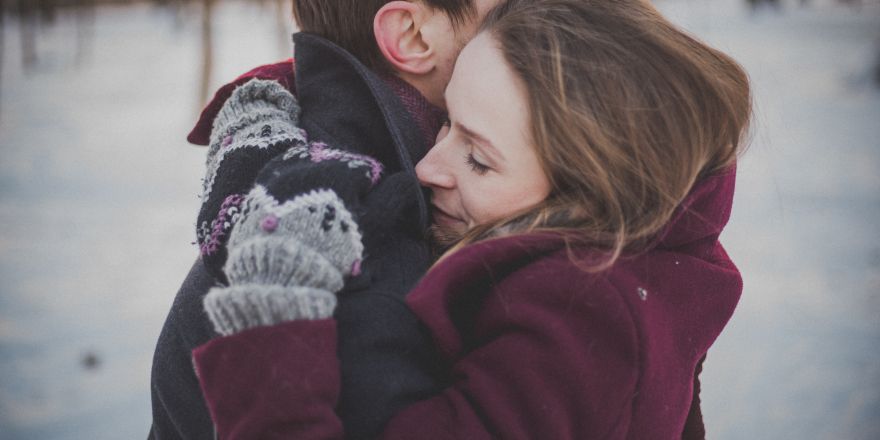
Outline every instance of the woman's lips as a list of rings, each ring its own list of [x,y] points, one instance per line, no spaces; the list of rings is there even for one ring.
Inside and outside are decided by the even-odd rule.
[[[433,218],[436,223],[441,226],[460,226],[465,222],[462,220],[452,216],[441,209],[435,205],[432,205],[433,209]]]

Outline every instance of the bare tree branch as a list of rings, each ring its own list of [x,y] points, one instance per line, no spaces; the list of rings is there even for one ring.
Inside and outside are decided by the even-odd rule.
[[[212,19],[215,0],[203,0],[201,36],[202,48],[202,65],[200,82],[199,101],[199,107],[207,102],[211,78],[211,73],[213,64],[212,23]]]

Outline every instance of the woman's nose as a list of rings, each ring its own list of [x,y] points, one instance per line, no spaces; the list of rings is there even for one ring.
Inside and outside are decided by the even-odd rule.
[[[416,166],[416,173],[419,180],[422,185],[427,187],[449,189],[454,188],[455,184],[455,180],[448,165],[444,163],[442,152],[442,142],[434,146]]]

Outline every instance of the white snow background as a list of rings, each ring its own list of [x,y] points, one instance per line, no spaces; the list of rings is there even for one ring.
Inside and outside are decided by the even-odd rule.
[[[173,297],[197,253],[193,238],[205,149],[188,145],[184,139],[198,112],[199,29],[195,14],[175,18],[165,10],[139,4],[131,7],[99,7],[85,59],[76,64],[73,21],[66,16],[38,33],[39,63],[27,72],[21,64],[18,24],[8,19],[2,25],[5,51],[0,79],[0,439],[122,439],[146,437],[150,422],[149,379],[152,350]],[[746,289],[731,323],[709,353],[703,376],[703,406],[710,439],[880,439],[880,188],[880,87],[871,81],[880,43],[880,3],[869,0],[861,8],[843,7],[826,0],[816,0],[807,8],[789,0],[782,10],[749,11],[740,0],[667,0],[656,2],[675,22],[738,59],[752,76],[756,106],[753,144],[741,161],[733,217],[722,239],[743,273]],[[250,68],[290,56],[279,37],[274,10],[236,1],[223,1],[217,8],[213,89]],[[90,353],[97,361],[95,368],[83,368]]]

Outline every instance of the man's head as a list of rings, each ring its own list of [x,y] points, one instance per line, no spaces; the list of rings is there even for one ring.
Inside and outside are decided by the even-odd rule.
[[[365,0],[293,0],[293,13],[300,30],[322,36],[344,48],[375,71],[395,74],[415,87],[433,104],[444,107],[443,92],[449,80],[457,56],[463,47],[475,34],[480,22],[489,10],[503,0],[413,0],[409,1]]]

